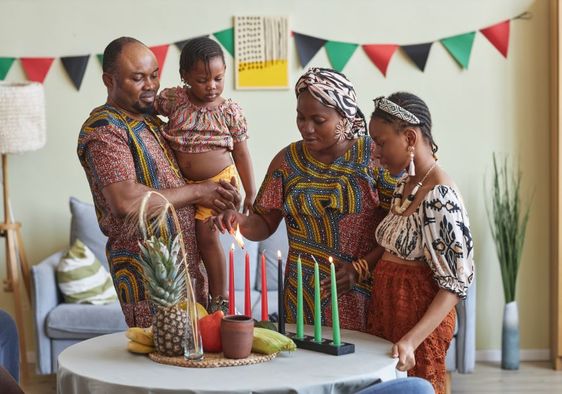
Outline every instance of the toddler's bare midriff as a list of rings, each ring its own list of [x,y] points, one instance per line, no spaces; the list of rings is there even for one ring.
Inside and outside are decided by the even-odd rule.
[[[230,153],[227,149],[217,149],[206,152],[198,153],[193,153],[175,152],[177,161],[183,176],[187,179],[195,181],[200,181],[208,179],[216,175],[234,162]]]

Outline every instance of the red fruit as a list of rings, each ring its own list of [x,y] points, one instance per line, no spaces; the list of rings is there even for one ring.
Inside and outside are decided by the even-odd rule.
[[[220,310],[209,315],[202,317],[199,321],[199,329],[201,334],[204,352],[222,352],[221,334],[220,329],[223,316],[224,318],[224,313]]]

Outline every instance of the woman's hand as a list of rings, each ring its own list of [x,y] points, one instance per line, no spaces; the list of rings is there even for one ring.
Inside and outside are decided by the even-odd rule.
[[[407,371],[412,368],[416,365],[415,356],[415,348],[411,342],[407,340],[402,339],[392,346],[392,358],[398,358],[399,360],[396,367],[399,371]]]
[[[351,290],[356,283],[358,274],[351,263],[334,262],[336,270],[336,281],[337,287],[338,297],[343,294]],[[321,281],[321,291],[322,297],[330,293],[331,285],[331,277],[329,276]]]
[[[239,223],[239,216],[243,216],[236,211],[232,209],[228,209],[223,211],[219,214],[213,217],[212,220],[215,228],[222,233],[226,231],[230,233],[234,233]]]

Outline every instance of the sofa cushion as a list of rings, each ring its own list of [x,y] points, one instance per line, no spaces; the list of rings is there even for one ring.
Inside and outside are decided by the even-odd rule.
[[[266,262],[267,288],[269,290],[278,290],[278,269],[277,250],[281,252],[283,268],[283,274],[289,249],[287,232],[285,222],[282,220],[277,229],[270,237],[265,240],[260,242],[258,252],[260,257],[257,272],[256,289],[260,291],[262,290],[261,281],[261,255],[265,250]]]
[[[250,288],[255,289],[258,254],[258,243],[256,242],[244,239],[245,245],[245,249],[243,250],[235,243],[234,260],[234,274],[235,290],[244,290],[245,280],[245,253],[248,253],[250,261]],[[230,234],[226,233],[224,234],[220,234],[219,237],[226,259],[227,292],[228,291],[229,261],[229,251],[235,239]]]
[[[96,215],[94,205],[83,202],[74,197],[70,197],[69,202],[71,215],[70,245],[73,245],[76,239],[80,239],[94,254],[106,269],[108,269],[107,256],[106,258],[105,249],[107,241],[107,237],[100,230]]]
[[[104,305],[76,304],[61,303],[49,313],[46,320],[46,333],[48,337],[55,339],[86,339],[100,335],[126,330],[127,326],[120,306],[118,302]]]
[[[117,295],[111,277],[108,272],[100,263],[91,250],[78,239],[77,239],[58,264],[56,270],[57,281],[60,289],[64,296],[65,302],[72,303],[107,304],[117,301]]]

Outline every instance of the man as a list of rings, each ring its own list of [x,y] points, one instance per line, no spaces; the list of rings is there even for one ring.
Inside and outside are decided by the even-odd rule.
[[[154,101],[159,87],[159,70],[157,61],[151,50],[135,38],[121,37],[111,42],[104,51],[102,78],[108,92],[107,103],[94,109],[82,127],[78,142],[78,155],[89,182],[101,229],[109,237],[106,249],[114,284],[128,325],[145,327],[151,325],[151,313],[142,278],[142,269],[138,261],[138,238],[126,232],[125,218],[138,211],[140,201],[147,191],[155,189],[165,196],[176,208],[186,248],[190,274],[194,281],[196,296],[199,302],[206,302],[206,279],[200,270],[194,231],[194,213],[193,204],[200,204],[218,211],[239,206],[240,198],[235,186],[225,182],[218,184],[210,182],[186,185],[179,171],[172,152],[157,131],[163,122],[152,114]]]

